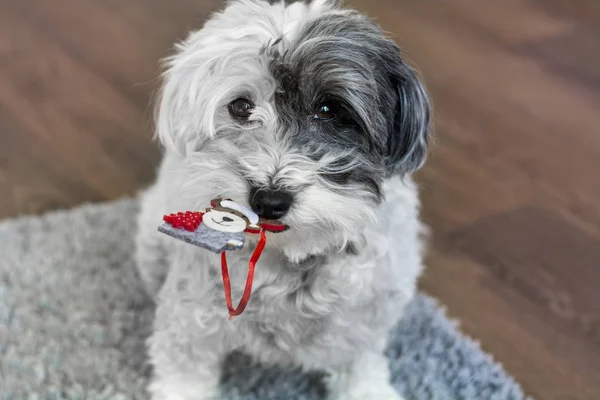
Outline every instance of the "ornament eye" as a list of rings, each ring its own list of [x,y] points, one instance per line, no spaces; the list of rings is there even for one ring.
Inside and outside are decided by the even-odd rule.
[[[244,98],[239,98],[230,103],[228,108],[231,115],[237,118],[244,119],[248,119],[252,112],[254,105],[248,100]]]
[[[316,109],[313,118],[317,120],[329,120],[334,118],[337,114],[339,110],[339,106],[336,102],[332,101],[326,101],[319,104]]]

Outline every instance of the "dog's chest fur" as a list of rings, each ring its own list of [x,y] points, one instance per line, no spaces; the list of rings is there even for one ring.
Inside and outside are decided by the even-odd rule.
[[[370,290],[375,260],[366,261],[368,250],[361,254],[346,250],[326,256],[312,256],[298,263],[290,262],[278,250],[266,249],[257,264],[252,295],[244,313],[228,322],[221,278],[219,258],[212,254],[187,247],[184,251],[191,251],[198,257],[194,267],[187,270],[179,279],[179,295],[191,301],[192,293],[202,293],[201,307],[206,307],[206,315],[222,313],[221,332],[227,336],[233,347],[238,347],[260,359],[283,362],[298,358],[298,352],[319,354],[320,350],[328,347],[327,342],[335,331],[345,329],[342,316],[347,314],[355,302],[362,303],[377,295]],[[232,285],[233,302],[236,307],[244,288],[249,260],[253,245],[245,250],[227,253]]]

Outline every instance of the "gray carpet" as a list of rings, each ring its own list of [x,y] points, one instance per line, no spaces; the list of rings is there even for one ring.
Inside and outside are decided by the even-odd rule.
[[[131,199],[107,204],[84,206],[75,210],[0,222],[0,400],[40,399],[71,399],[108,400],[145,398],[143,389],[150,370],[144,360],[144,339],[148,335],[152,311],[137,282],[132,261],[132,237],[137,203]],[[524,400],[520,387],[472,341],[462,336],[432,299],[421,294],[412,304],[403,323],[392,333],[388,350],[395,387],[410,400]],[[241,355],[233,355],[226,364],[223,383],[230,399],[258,400],[319,399],[323,391],[318,375],[306,376],[290,371],[251,369],[251,361]]]

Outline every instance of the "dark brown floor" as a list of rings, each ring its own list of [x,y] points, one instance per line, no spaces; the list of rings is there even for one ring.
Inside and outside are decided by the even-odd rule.
[[[450,314],[462,320],[462,329],[482,342],[482,347],[496,356],[533,397],[545,400],[600,400],[600,62],[600,4],[595,0],[505,0],[501,1],[357,0],[350,2],[375,17],[406,48],[425,75],[436,106],[437,143],[426,168],[419,175],[423,190],[424,216],[433,229],[434,240],[423,287],[447,305]],[[218,5],[219,1],[195,0],[0,0],[0,218],[72,206],[87,201],[102,201],[130,194],[151,181],[159,154],[151,140],[148,99],[156,86],[157,60],[168,52],[170,44],[191,28],[199,26],[204,16]]]

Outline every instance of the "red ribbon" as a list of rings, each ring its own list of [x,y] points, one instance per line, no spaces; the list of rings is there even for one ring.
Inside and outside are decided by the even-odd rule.
[[[222,252],[221,257],[222,276],[224,287],[225,298],[229,314],[229,319],[231,320],[233,316],[238,316],[244,311],[251,295],[255,268],[255,266],[266,244],[266,240],[265,229],[263,228],[260,232],[260,238],[249,262],[248,271],[245,288],[242,296],[237,308],[234,309],[232,303],[231,285],[226,256],[226,252]]]
[[[260,238],[249,262],[248,271],[245,288],[241,299],[237,308],[234,309],[232,304],[231,285],[226,256],[226,252],[221,252],[221,259],[222,277],[224,285],[225,297],[230,319],[234,316],[240,315],[245,309],[251,295],[255,268],[258,261],[266,244],[266,231],[273,232],[281,232],[286,230],[287,226],[275,221],[261,220],[256,227],[249,227],[244,232],[250,234],[260,234]],[[164,215],[163,220],[176,228],[182,229],[184,228],[189,231],[194,231],[202,221],[203,212],[189,212],[176,214]],[[184,218],[185,215],[192,213],[196,216],[192,224],[188,226],[183,226],[183,221],[175,221],[179,218]],[[211,206],[216,208],[216,203],[213,199]]]

